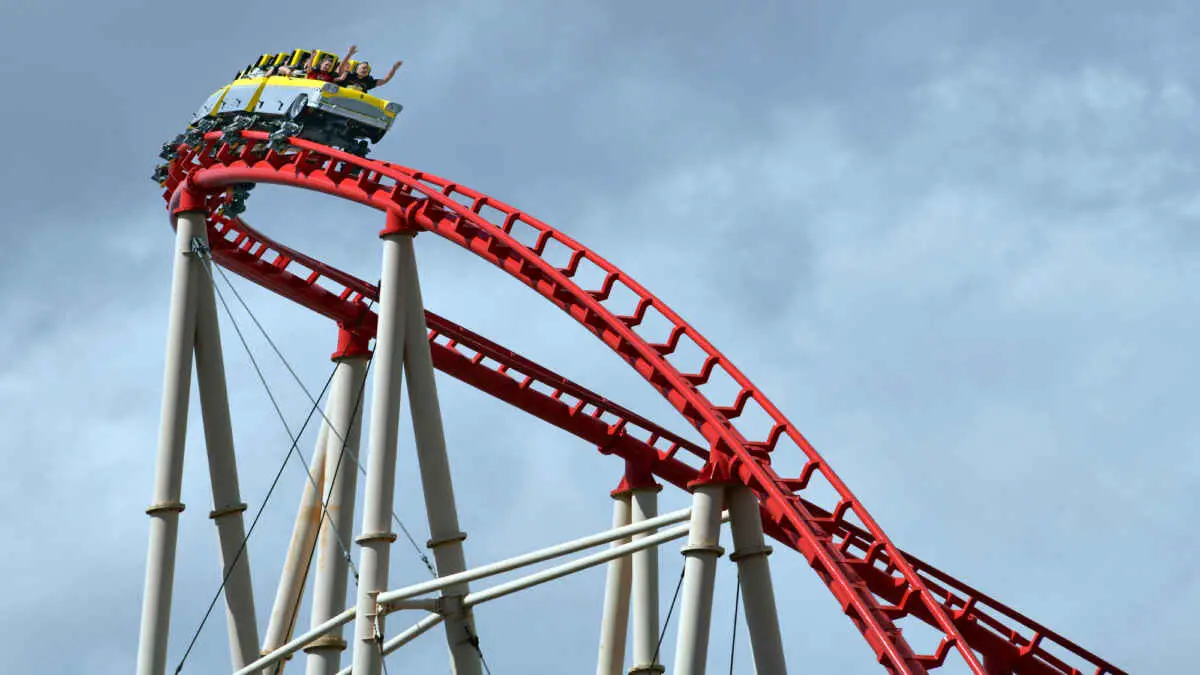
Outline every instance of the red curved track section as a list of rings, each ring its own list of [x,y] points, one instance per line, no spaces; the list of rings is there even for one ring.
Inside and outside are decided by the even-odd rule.
[[[953,649],[974,673],[1123,673],[1118,669],[1045,628],[896,549],[859,502],[803,436],[740,371],[666,305],[597,254],[540,221],[484,195],[433,176],[380,161],[368,160],[300,139],[292,139],[295,152],[267,150],[265,132],[241,132],[225,141],[220,133],[210,133],[199,148],[180,146],[164,187],[172,209],[204,207],[210,215],[213,258],[235,272],[338,321],[346,328],[373,335],[375,317],[365,305],[374,288],[344,273],[266,239],[237,220],[214,216],[225,188],[238,183],[275,183],[328,193],[382,210],[405,226],[437,234],[473,252],[525,283],[580,322],[642,374],[710,443],[709,453],[531,362],[435,315],[428,314],[435,366],[631,461],[648,463],[658,476],[682,487],[696,477],[732,478],[756,491],[769,534],[803,554],[874,651],[878,662],[894,673],[922,673],[943,664]],[[916,655],[893,622],[909,614],[936,628],[943,636],[933,654]],[[806,456],[800,476],[786,479],[775,474],[768,458],[785,434]],[[773,423],[765,438],[752,440],[734,423],[752,401]],[[719,370],[741,388],[730,405],[715,405],[700,390]],[[819,473],[837,493],[840,500],[827,511],[798,496]],[[652,310],[672,327],[664,343],[651,343],[636,331]],[[671,360],[685,338],[705,356],[697,372],[682,372]],[[619,316],[604,304],[616,289],[638,298],[633,313]],[[572,281],[585,263],[603,273],[599,288],[587,290]],[[551,242],[569,253],[565,267],[556,267],[544,258]],[[705,462],[700,472],[675,457],[683,449]],[[520,226],[535,233],[530,246],[520,242],[513,231]],[[644,441],[629,433],[630,426],[649,436]],[[495,212],[496,223],[482,215],[485,207]],[[325,288],[340,284],[340,293]]]

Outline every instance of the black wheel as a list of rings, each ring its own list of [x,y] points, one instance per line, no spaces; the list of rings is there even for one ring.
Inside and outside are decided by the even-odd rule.
[[[288,140],[290,137],[297,136],[303,131],[303,125],[289,121],[282,124],[274,131],[270,134],[269,139],[268,148],[277,152],[284,152],[289,146]]]
[[[291,103],[285,113],[285,116],[290,120],[296,120],[303,114],[307,107],[308,99],[307,94],[300,94]]]
[[[180,143],[184,142],[184,135],[180,134],[170,142],[164,143],[159,154],[159,158],[169,161],[173,159],[177,156],[177,149]]]

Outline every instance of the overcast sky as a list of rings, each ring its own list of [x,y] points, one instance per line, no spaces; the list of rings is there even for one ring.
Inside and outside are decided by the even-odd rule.
[[[0,179],[5,209],[0,233],[0,417],[7,431],[0,525],[3,671],[126,674],[134,669],[161,391],[172,238],[158,190],[149,180],[160,144],[179,132],[207,95],[258,53],[313,46],[341,52],[352,42],[374,63],[406,62],[383,93],[406,108],[375,156],[451,178],[522,208],[589,245],[657,293],[730,357],[810,438],[898,545],[1136,673],[1181,672],[1193,664],[1200,601],[1194,516],[1200,504],[1198,313],[1200,57],[1194,45],[1200,13],[1189,3],[915,1],[906,3],[490,2],[392,3],[1,2],[6,144]],[[444,376],[439,383],[469,563],[487,562],[607,527],[619,463]],[[671,407],[584,330],[517,282],[446,242],[425,235],[416,241],[427,306],[676,429],[684,429]],[[594,665],[604,573],[599,570],[480,608],[477,628],[492,673],[590,672]],[[252,194],[246,220],[282,240],[367,279],[378,278],[380,214],[316,195],[264,186]],[[789,659],[795,673],[875,672],[870,651],[798,554],[772,556]],[[220,580],[197,405],[193,407],[169,663],[174,669]],[[290,444],[226,316],[222,316],[244,499],[256,510]],[[328,377],[334,327],[240,280],[234,283],[313,392]],[[259,618],[264,628],[304,476],[293,461],[250,544]],[[259,336],[250,342],[294,430],[302,424],[308,401]],[[421,543],[427,538],[411,443],[404,436],[396,510]],[[225,673],[229,657],[221,610],[202,633],[183,673]],[[719,575],[710,668],[725,672],[735,580],[726,560]],[[392,672],[446,672],[443,639],[432,633],[387,660]],[[423,579],[421,565],[402,538],[393,552],[392,587]],[[663,615],[683,562],[676,544],[662,551]],[[752,673],[744,627],[738,630],[737,673]],[[686,495],[664,490],[663,510],[687,505]],[[664,642],[664,662],[672,663],[674,627]],[[912,626],[912,642],[928,652],[927,636]],[[310,456],[315,426],[299,445]],[[800,464],[780,457],[783,474]]]

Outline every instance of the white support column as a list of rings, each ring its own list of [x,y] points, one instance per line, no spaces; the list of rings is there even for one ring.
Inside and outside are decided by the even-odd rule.
[[[171,303],[167,336],[160,429],[153,501],[147,512],[151,517],[137,668],[137,675],[165,675],[179,514],[185,507],[180,501],[191,374],[191,364],[195,327],[195,287],[202,281],[199,257],[191,252],[191,239],[205,233],[205,212],[197,210],[176,215],[176,235]]]
[[[413,253],[412,236],[393,226],[393,218],[389,213],[388,228],[382,235],[383,258],[375,355],[373,403],[369,439],[369,452],[365,490],[362,532],[356,540],[361,546],[359,568],[359,584],[352,659],[354,675],[380,675],[382,659],[380,650],[385,618],[377,611],[376,596],[387,588],[390,545],[397,538],[391,529],[391,516],[394,499],[396,462],[405,336],[405,291],[402,286],[403,272]]]
[[[659,616],[659,558],[657,546],[635,552],[632,557],[633,666],[629,671],[629,675],[646,675],[665,672],[664,666],[658,663],[656,657],[660,627]],[[632,521],[635,523],[655,517],[657,513],[657,496],[662,487],[649,478],[647,486],[638,481],[638,487],[632,488]],[[634,541],[650,536],[653,532],[633,536]]]
[[[329,405],[331,427],[324,459],[326,517],[320,526],[319,549],[314,580],[311,625],[318,626],[342,612],[346,601],[348,567],[344,547],[351,546],[354,521],[357,467],[363,403],[363,385],[368,354],[365,341],[342,330],[338,350],[333,357],[337,363]],[[335,675],[341,666],[341,654],[347,646],[340,627],[323,636],[304,650],[308,653],[307,675]]]
[[[764,541],[758,500],[750,489],[744,486],[731,486],[727,493],[735,551],[729,558],[737,564],[742,587],[743,604],[752,645],[757,672],[786,675],[786,667],[773,589],[767,557],[771,551]]]
[[[405,293],[405,355],[406,377],[420,473],[431,537],[428,546],[433,550],[438,576],[461,573],[466,567],[463,543],[466,537],[459,524],[430,349],[417,268],[411,237],[403,243],[410,248],[403,259],[401,282]],[[454,675],[483,675],[472,610],[462,607],[462,600],[470,591],[468,582],[461,582],[441,591],[448,610],[445,614],[445,632]]]
[[[201,268],[196,290],[195,364],[209,465],[214,508],[210,515],[217,527],[225,584],[224,590],[231,655],[235,670],[259,658],[259,641],[248,549],[244,548],[245,534],[243,514],[248,506],[241,500],[217,309],[211,269]],[[202,229],[197,237],[207,246],[206,232]],[[199,265],[208,266],[210,262],[200,261]]]
[[[680,615],[674,671],[675,675],[705,675],[711,624],[712,604],[717,562],[724,553],[719,544],[725,485],[709,483],[697,485],[693,488],[693,506],[688,545],[682,550],[686,558],[681,596]]]
[[[304,488],[295,521],[292,537],[285,558],[261,654],[271,653],[290,641],[294,631],[311,564],[310,555],[318,530],[323,492],[325,459],[329,427],[323,417],[310,466],[311,476],[304,479]],[[336,381],[330,389],[330,401],[336,396]],[[329,403],[324,417],[328,417]]]
[[[597,670],[597,675],[623,675],[624,659],[627,639],[632,575],[630,557],[624,557],[610,562],[608,566]],[[613,529],[631,525],[632,498],[629,492],[614,492]],[[612,542],[611,549],[631,542],[631,536]]]

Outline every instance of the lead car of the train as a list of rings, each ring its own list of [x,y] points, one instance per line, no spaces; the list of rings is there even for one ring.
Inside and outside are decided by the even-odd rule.
[[[195,114],[184,133],[164,145],[160,157],[168,162],[173,159],[180,144],[196,145],[205,133],[216,130],[234,132],[245,129],[270,132],[272,144],[278,146],[290,137],[299,137],[362,156],[388,132],[401,109],[401,105],[352,88],[300,76],[262,75],[267,68],[280,65],[297,66],[310,56],[313,64],[328,56],[336,60],[336,55],[321,51],[296,50],[275,55],[266,54],[238,74],[233,81],[211,94]],[[161,184],[167,176],[167,164],[158,165],[152,179]],[[355,62],[348,63],[352,70]]]

